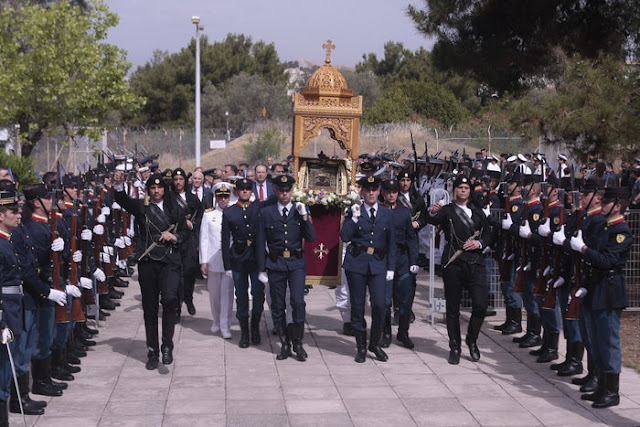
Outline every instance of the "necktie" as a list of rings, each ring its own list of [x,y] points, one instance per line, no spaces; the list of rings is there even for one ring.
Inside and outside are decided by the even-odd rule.
[[[285,206],[282,211],[282,215],[283,219],[285,219],[286,220],[288,212],[288,210]]]
[[[370,208],[370,217],[372,222],[375,222],[375,210],[374,208]]]
[[[263,184],[260,184],[259,193],[259,199],[260,201],[264,201]]]
[[[401,194],[400,196],[399,194],[400,203],[405,207],[410,210],[412,209],[410,204],[406,196]]]

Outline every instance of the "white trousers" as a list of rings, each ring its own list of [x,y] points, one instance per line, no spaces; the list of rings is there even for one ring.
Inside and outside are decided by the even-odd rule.
[[[224,273],[210,272],[209,270],[208,275],[207,283],[209,294],[212,317],[212,321],[211,332],[215,333],[219,331],[229,332],[232,317],[234,292],[233,280]]]

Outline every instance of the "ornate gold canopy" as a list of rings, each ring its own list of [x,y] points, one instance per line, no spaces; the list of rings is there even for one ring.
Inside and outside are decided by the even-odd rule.
[[[346,80],[338,70],[331,66],[331,51],[336,48],[329,39],[323,46],[326,52],[325,64],[313,73],[300,93],[294,94],[293,103],[294,124],[293,129],[293,144],[294,170],[297,177],[300,166],[300,150],[307,145],[309,141],[321,134],[322,129],[328,129],[331,136],[339,145],[342,149],[347,151],[347,157],[351,159],[351,164],[355,164],[358,155],[359,133],[360,119],[362,115],[362,96],[354,96],[354,91],[348,88]],[[351,182],[355,185],[355,173],[351,173]]]

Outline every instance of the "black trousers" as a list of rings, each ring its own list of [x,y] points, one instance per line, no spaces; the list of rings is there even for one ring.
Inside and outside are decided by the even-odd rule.
[[[159,352],[158,325],[158,316],[159,304],[162,304],[162,345],[173,348],[173,339],[178,301],[178,294],[180,271],[180,265],[153,261],[141,261],[138,266],[139,280],[142,296],[142,304],[144,315],[147,347],[150,351]]]

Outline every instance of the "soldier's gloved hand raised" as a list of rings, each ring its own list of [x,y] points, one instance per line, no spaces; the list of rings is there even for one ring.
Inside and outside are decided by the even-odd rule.
[[[409,268],[410,273],[413,274],[417,274],[419,271],[419,266],[417,265],[411,265]]]
[[[113,210],[121,210],[121,206],[116,202],[113,202],[111,208]]]
[[[296,202],[296,209],[300,215],[305,216],[303,215],[307,215],[307,211],[306,206],[304,203],[300,202]]]
[[[356,223],[361,215],[361,208],[359,204],[355,204],[351,207],[352,218],[354,221]]]
[[[588,291],[586,288],[582,287],[580,287],[576,292],[574,297],[581,298],[587,295]]]
[[[579,230],[576,236],[571,237],[571,247],[574,251],[581,252],[583,247],[585,246],[584,239],[583,241],[582,234],[582,230]]]
[[[111,263],[109,254],[103,252],[102,254],[101,252],[101,259],[103,263],[107,264]]]
[[[105,206],[101,208],[101,214],[105,216],[109,216],[110,215],[110,211],[109,207]]]
[[[551,233],[550,224],[550,218],[547,218],[545,222],[539,226],[537,231],[539,235],[543,237],[547,237]]]
[[[100,268],[96,268],[96,269],[93,273],[94,279],[95,277],[98,281],[103,282],[106,280],[106,276],[104,272]]]
[[[91,241],[92,237],[92,231],[88,229],[84,229],[81,233],[81,239],[84,241]]]
[[[553,283],[553,287],[556,288],[558,288],[564,285],[565,281],[565,279],[561,276],[559,276],[557,280]]]
[[[81,251],[79,250],[77,250],[73,253],[72,258],[73,262],[78,263],[79,263],[82,261],[83,255]]]
[[[519,231],[520,238],[521,237],[527,239],[531,237],[532,234],[528,219],[526,220],[524,225],[520,226]]]
[[[268,282],[268,276],[266,272],[260,272],[258,276],[259,281],[265,284],[269,283]]]
[[[114,255],[114,251],[113,247],[109,246],[103,246],[103,251],[104,253],[109,255],[112,256]]]
[[[131,238],[127,236],[123,236],[122,238],[126,246],[130,246],[132,244],[131,239]]]
[[[121,249],[122,249],[126,247],[126,245],[123,239],[121,238],[116,238],[114,243],[114,247],[115,246]]]
[[[85,289],[91,289],[93,288],[93,284],[91,279],[84,277],[80,277],[79,282],[80,286]]]
[[[394,280],[395,272],[390,270],[386,272],[386,281],[390,281]]]
[[[513,224],[512,219],[510,213],[508,213],[505,219],[502,220],[501,225],[503,230],[509,230]]]
[[[93,227],[93,233],[100,236],[104,234],[104,226],[99,224],[98,224]]]
[[[96,221],[101,224],[104,224],[106,221],[106,217],[105,215],[101,213],[97,218]]]
[[[6,327],[1,330],[0,334],[1,338],[1,343],[3,344],[7,344],[13,341],[14,337],[12,331],[7,327]]]
[[[553,233],[553,238],[552,236],[553,243],[554,245],[561,246],[563,245],[566,239],[565,232],[565,227],[563,224],[559,230]]]
[[[51,250],[55,252],[60,252],[64,250],[64,242],[62,238],[58,237],[59,238],[54,239],[51,244]]]
[[[47,297],[50,301],[54,302],[59,305],[62,306],[66,305],[67,301],[67,298],[65,293],[61,291],[53,289],[50,289],[49,295]]]
[[[233,276],[232,270],[226,270],[225,273],[226,276],[230,278],[234,277]]]
[[[66,284],[65,290],[67,294],[72,296],[73,297],[78,298],[82,296],[81,292],[78,287],[74,285],[68,284],[67,286]]]

